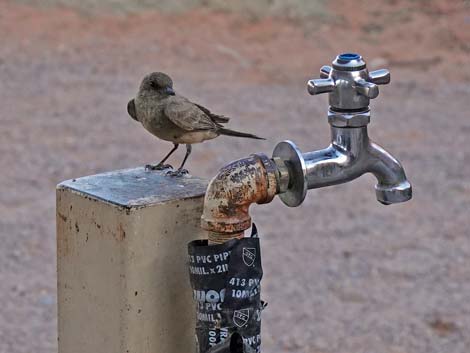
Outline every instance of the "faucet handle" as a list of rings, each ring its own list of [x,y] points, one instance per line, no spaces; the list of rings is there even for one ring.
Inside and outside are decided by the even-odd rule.
[[[390,74],[389,70],[385,69],[381,69],[370,72],[369,73],[369,80],[374,83],[377,84],[381,85],[382,84],[386,84],[390,83]]]
[[[361,55],[354,53],[344,53],[337,56],[330,66],[325,65],[320,68],[320,79],[312,79],[308,81],[308,91],[311,95],[315,95],[323,93],[329,93],[329,100],[330,108],[335,111],[368,111],[370,100],[376,98],[379,94],[379,85],[390,83],[390,73],[387,69],[382,69],[369,72]]]
[[[390,74],[389,70],[385,69],[379,69],[381,70],[376,70],[368,73],[368,80],[362,79],[364,78],[359,78],[354,80],[355,84],[353,86],[359,94],[372,99],[376,98],[379,94],[379,90],[377,85],[388,84],[390,81]]]
[[[330,74],[332,70],[332,67],[328,66],[329,65],[325,65],[321,67],[320,72],[320,78],[325,79],[325,78],[329,78]]]
[[[313,79],[308,81],[308,92],[312,95],[331,92],[334,90],[335,86],[335,81],[331,78],[324,78],[320,79]]]
[[[363,79],[358,79],[354,81],[355,83],[353,86],[359,94],[360,94],[371,99],[375,98],[379,95],[379,91],[378,87],[375,83],[369,82]]]

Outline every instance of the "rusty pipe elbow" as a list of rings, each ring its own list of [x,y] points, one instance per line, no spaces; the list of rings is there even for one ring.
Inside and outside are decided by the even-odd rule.
[[[222,168],[209,184],[205,196],[203,214],[201,218],[201,227],[209,232],[209,243],[222,243],[231,239],[243,236],[243,231],[251,227],[251,218],[249,214],[249,208],[251,204],[256,203],[261,204],[270,202],[277,193],[277,169],[275,163],[264,154],[254,154],[248,157],[233,162]]]

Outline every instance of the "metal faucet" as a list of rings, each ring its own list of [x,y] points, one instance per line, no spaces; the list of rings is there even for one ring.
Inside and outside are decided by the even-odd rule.
[[[400,163],[384,149],[370,141],[367,131],[367,125],[370,121],[369,101],[379,95],[378,85],[390,83],[390,73],[386,70],[378,70],[369,73],[361,56],[353,53],[340,54],[333,62],[331,66],[323,66],[320,71],[321,78],[310,80],[308,84],[308,92],[313,95],[329,92],[329,103],[328,120],[331,126],[331,143],[327,148],[317,151],[302,153],[292,141],[282,141],[274,148],[272,159],[261,153],[253,154],[225,165],[211,180],[206,191],[201,219],[201,226],[207,233],[209,245],[222,244],[235,239],[243,238],[245,230],[251,226],[250,206],[255,203],[260,204],[270,203],[277,194],[287,206],[297,206],[302,203],[308,190],[348,182],[368,172],[375,175],[378,181],[375,187],[377,200],[385,205],[407,201],[412,198],[412,188]],[[238,350],[232,344],[235,340],[227,340],[225,344],[220,344],[208,352],[225,352]],[[239,345],[239,351],[245,350]]]
[[[390,72],[384,69],[369,72],[362,57],[354,53],[345,53],[336,57],[331,66],[323,66],[320,70],[320,79],[308,80],[308,92],[312,95],[329,92],[329,102],[328,121],[331,126],[331,143],[327,148],[317,151],[302,153],[292,141],[281,141],[274,149],[273,158],[278,170],[278,187],[279,197],[287,206],[297,206],[302,203],[308,190],[347,182],[369,172],[375,175],[378,181],[375,187],[377,200],[386,205],[407,201],[412,198],[412,188],[399,161],[378,145],[369,140],[366,126],[370,121],[369,101],[379,95],[378,85],[390,83]]]

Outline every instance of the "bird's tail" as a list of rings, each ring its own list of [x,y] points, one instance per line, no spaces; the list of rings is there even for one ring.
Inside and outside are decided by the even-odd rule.
[[[246,133],[232,130],[224,128],[221,128],[217,130],[221,135],[224,135],[237,137],[250,138],[254,139],[265,140],[265,138],[259,137],[253,134]]]

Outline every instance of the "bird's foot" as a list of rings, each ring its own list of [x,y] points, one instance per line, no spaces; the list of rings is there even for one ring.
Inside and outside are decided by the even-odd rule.
[[[173,169],[173,167],[169,164],[160,164],[160,163],[155,165],[147,164],[145,167],[146,170],[158,170]]]
[[[179,169],[175,171],[169,171],[165,174],[175,177],[180,177],[184,175],[189,173],[188,170],[184,169]]]

